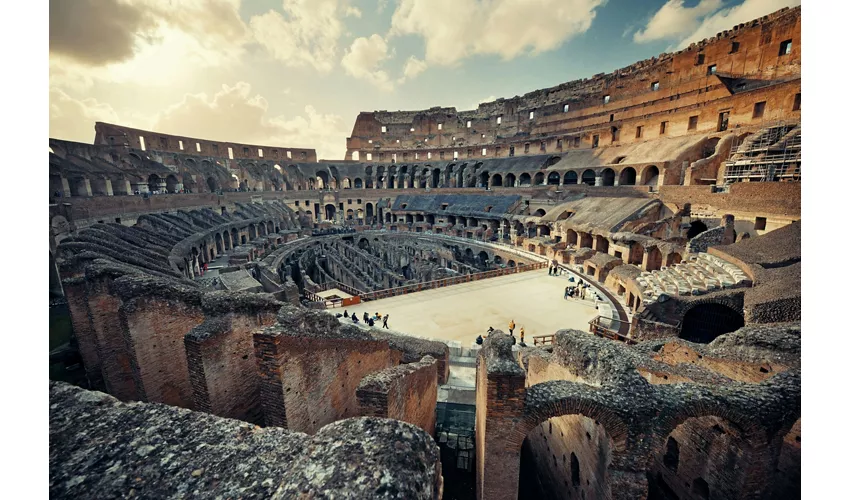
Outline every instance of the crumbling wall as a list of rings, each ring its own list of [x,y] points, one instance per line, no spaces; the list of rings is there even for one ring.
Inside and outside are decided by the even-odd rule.
[[[135,495],[141,498],[175,498],[190,495],[205,498],[380,498],[440,499],[443,487],[438,446],[431,437],[415,426],[399,421],[376,418],[359,418],[340,421],[320,429],[314,436],[279,428],[260,428],[248,423],[165,405],[144,403],[124,404],[106,394],[88,391],[61,382],[50,382],[50,498],[115,498]]]
[[[361,380],[356,392],[361,415],[391,418],[411,423],[420,427],[430,434],[434,435],[436,423],[437,381],[437,368],[436,359],[426,355],[420,362],[404,364],[367,375]]]

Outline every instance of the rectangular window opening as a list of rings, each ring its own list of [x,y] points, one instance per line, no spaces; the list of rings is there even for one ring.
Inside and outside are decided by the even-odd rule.
[[[792,40],[789,39],[780,43],[779,54],[779,56],[789,55],[791,53],[792,45]]]
[[[249,148],[245,147],[243,147],[243,153],[244,155],[248,155],[249,153]]]
[[[654,91],[660,90],[659,89],[659,82],[657,81],[651,83],[651,90]]]
[[[714,64],[707,67],[707,76],[713,75],[716,74],[716,64]]]
[[[567,113],[569,110],[569,104],[564,104],[563,109],[563,113]]]
[[[263,151],[260,147],[258,150],[258,156],[262,158],[263,156]]]
[[[610,101],[610,95],[605,95],[603,98],[603,104],[608,104]]]
[[[287,151],[286,154],[287,159],[291,159],[292,157],[292,153],[291,151]]]
[[[761,118],[763,117],[766,105],[766,101],[762,101],[754,104],[753,112],[752,117],[754,119]]]
[[[643,127],[641,126],[637,126],[636,129],[636,133],[635,137],[637,138],[641,138],[642,136],[642,131]]]
[[[718,124],[717,131],[724,131],[728,129],[728,124],[730,112],[728,111],[724,111],[719,114],[718,119]]]
[[[500,125],[502,121],[502,116],[498,116],[496,121],[497,125]]]
[[[529,113],[529,119],[532,120],[534,119],[534,113],[533,111]]]
[[[764,217],[756,217],[755,220],[754,230],[764,230],[766,229],[766,225],[767,219]]]
[[[143,136],[139,136],[139,140],[141,149],[142,151],[146,151],[146,149],[145,140]]]
[[[482,148],[482,156],[486,156],[487,153],[487,149],[486,148]]]
[[[591,147],[593,148],[597,148],[598,147],[599,139],[599,135],[593,135],[592,138],[592,143]]]
[[[734,42],[731,42],[730,53],[729,51],[730,54],[739,52],[740,44],[739,42],[732,41]]]
[[[184,150],[183,141],[181,140],[179,140],[178,143],[179,148],[181,151]]]
[[[466,124],[466,128],[471,128],[472,123],[471,121],[467,121]]]
[[[387,131],[387,127],[385,126],[381,126],[381,131],[382,133],[386,133]]]
[[[664,135],[666,132],[666,130],[668,122],[666,121],[662,121],[660,124],[660,129],[659,133],[660,135]]]
[[[698,116],[691,116],[690,118],[689,116],[688,126],[688,130],[695,130],[697,127],[698,120]]]
[[[799,111],[801,108],[801,93],[794,94],[796,95],[795,96],[792,111]]]
[[[230,160],[234,159],[233,149],[232,147],[228,147],[228,156]]]
[[[442,130],[443,126],[443,125],[444,124],[440,123],[439,122],[437,126],[438,130]]]
[[[695,65],[700,65],[704,64],[705,60],[705,55],[703,54],[698,54],[696,58],[696,62]]]

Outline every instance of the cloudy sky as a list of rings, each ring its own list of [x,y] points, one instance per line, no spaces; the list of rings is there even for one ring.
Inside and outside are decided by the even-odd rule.
[[[342,159],[346,140],[359,111],[423,109],[437,105],[467,110],[484,101],[516,95],[614,69],[666,51],[672,51],[785,6],[800,5],[797,0],[77,0],[50,0],[50,137],[92,143],[95,121],[106,121],[134,127],[215,140],[316,148],[320,158]]]

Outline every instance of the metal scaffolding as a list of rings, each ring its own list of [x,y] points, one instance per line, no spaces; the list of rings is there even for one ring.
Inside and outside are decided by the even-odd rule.
[[[801,132],[799,123],[789,123],[779,122],[768,127],[733,144],[729,157],[725,163],[724,183],[729,184],[736,182],[797,181],[801,179],[800,167],[801,163]]]

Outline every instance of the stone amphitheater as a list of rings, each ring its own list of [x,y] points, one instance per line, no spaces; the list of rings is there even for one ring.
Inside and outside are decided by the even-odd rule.
[[[67,318],[68,331],[51,331],[50,376],[50,497],[355,498],[793,499],[801,497],[801,236],[800,7],[740,24],[676,53],[660,55],[613,72],[479,105],[476,110],[364,111],[357,116],[343,160],[319,160],[314,149],[218,142],[97,122],[92,145],[50,138],[50,318]]]

